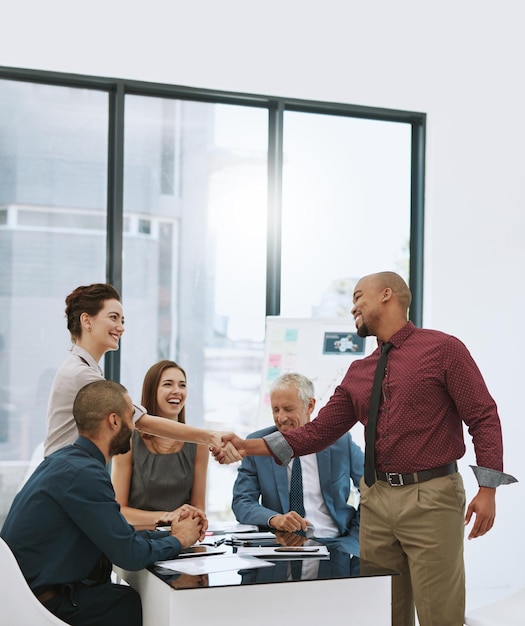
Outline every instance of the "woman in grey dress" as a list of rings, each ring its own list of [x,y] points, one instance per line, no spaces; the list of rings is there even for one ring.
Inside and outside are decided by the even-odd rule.
[[[135,430],[132,437],[132,446],[130,452],[114,457],[112,464],[112,477],[117,499],[128,522],[136,526],[154,524],[158,521],[168,522],[181,505],[190,504],[205,511],[206,497],[206,476],[209,455],[206,447],[148,434]],[[142,392],[142,403],[149,413],[181,423],[185,423],[186,377],[184,370],[174,361],[164,360],[152,366],[145,375]]]

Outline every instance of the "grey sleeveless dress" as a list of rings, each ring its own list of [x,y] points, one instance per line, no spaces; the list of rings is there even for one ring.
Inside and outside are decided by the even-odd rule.
[[[153,510],[171,511],[189,502],[194,478],[194,463],[197,443],[185,443],[180,451],[170,454],[155,454],[150,452],[145,445],[139,433],[135,430],[132,435],[132,448],[133,452],[132,475],[128,506],[145,510]]]

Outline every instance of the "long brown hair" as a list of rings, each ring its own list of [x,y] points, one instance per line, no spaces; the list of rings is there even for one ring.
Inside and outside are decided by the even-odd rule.
[[[175,362],[170,360],[161,360],[149,368],[144,378],[142,390],[141,404],[147,409],[148,414],[153,415],[158,415],[157,396],[157,392],[161,377],[164,371],[169,368],[175,368],[182,372],[186,380],[186,373],[182,367]],[[185,424],[185,404],[178,416],[178,421]]]

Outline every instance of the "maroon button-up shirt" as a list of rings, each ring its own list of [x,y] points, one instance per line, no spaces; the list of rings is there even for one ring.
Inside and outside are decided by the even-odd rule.
[[[385,472],[410,473],[440,466],[455,461],[464,455],[463,422],[472,438],[478,466],[503,471],[503,452],[501,426],[496,405],[487,388],[479,369],[464,344],[456,338],[438,331],[418,328],[409,322],[388,340],[394,345],[388,357],[378,418],[376,444],[376,469]],[[353,362],[329,401],[313,421],[283,436],[296,456],[317,452],[331,444],[358,421],[366,426],[373,379],[380,347],[369,356]]]

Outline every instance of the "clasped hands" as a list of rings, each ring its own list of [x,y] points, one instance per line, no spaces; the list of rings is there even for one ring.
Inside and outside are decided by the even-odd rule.
[[[193,545],[195,542],[204,540],[206,531],[208,527],[208,521],[204,511],[188,504],[186,504],[172,511],[163,513],[156,521],[156,525],[171,525],[171,535],[176,537],[180,542],[183,549]]]
[[[243,445],[245,440],[242,439],[233,433],[222,433],[221,438],[221,446],[210,446],[209,449],[215,460],[221,464],[228,464],[241,461],[243,457]]]

